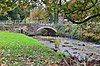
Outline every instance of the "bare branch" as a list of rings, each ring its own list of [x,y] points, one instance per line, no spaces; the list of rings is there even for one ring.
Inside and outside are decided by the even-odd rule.
[[[91,1],[93,5],[89,6],[88,8],[82,9],[81,9],[77,11],[76,10],[70,11],[69,7],[68,10],[69,11],[71,12],[69,13],[77,13],[79,11],[86,11],[96,6],[96,5],[98,1],[99,0],[96,0],[95,4],[92,0]],[[69,14],[68,12],[67,14]]]
[[[82,20],[84,21],[78,22],[73,20],[67,16],[67,17],[72,23],[77,24],[81,24],[87,22],[89,20],[98,16],[100,16],[100,14],[96,14],[96,15],[91,16],[86,19]]]

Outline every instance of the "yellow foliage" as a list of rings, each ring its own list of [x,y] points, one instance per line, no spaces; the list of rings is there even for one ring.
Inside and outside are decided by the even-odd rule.
[[[30,19],[38,19],[36,18],[41,19],[46,22],[47,20],[48,13],[45,11],[46,10],[40,7],[39,7],[37,8],[36,8],[32,11],[30,15]]]
[[[78,0],[71,0],[71,4],[73,4]]]
[[[48,63],[48,60],[44,60],[44,62]]]
[[[72,5],[78,1],[76,0],[71,0],[68,6],[70,9],[71,5]]]

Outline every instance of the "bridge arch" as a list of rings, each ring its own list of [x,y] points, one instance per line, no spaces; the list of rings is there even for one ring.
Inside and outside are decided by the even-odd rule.
[[[54,28],[49,26],[44,26],[37,29],[37,31],[38,31],[42,29],[46,29],[49,30],[47,29],[53,30],[56,34],[57,32],[58,31]]]

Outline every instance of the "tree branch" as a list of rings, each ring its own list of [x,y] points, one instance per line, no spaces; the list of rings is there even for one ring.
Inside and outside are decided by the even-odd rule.
[[[77,11],[76,10],[70,11],[69,7],[68,10],[69,11],[71,12],[69,13],[77,13],[79,11],[86,11],[96,6],[96,5],[98,1],[96,0],[96,2],[94,4],[93,1],[91,0],[91,3],[94,5],[89,6],[88,8],[82,9],[81,9]],[[67,14],[69,14],[68,12]]]
[[[92,4],[94,5],[99,1],[97,0],[96,0],[95,4],[93,1],[94,0],[91,0]]]
[[[73,20],[67,16],[67,17],[72,23],[77,24],[81,24],[87,22],[89,20],[98,16],[100,16],[100,14],[96,14],[96,15],[91,16],[86,19],[82,20],[84,21],[78,22]]]

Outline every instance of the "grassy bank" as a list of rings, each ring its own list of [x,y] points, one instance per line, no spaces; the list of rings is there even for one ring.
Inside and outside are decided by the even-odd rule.
[[[48,47],[42,44],[35,39],[32,38],[24,35],[22,34],[7,32],[0,32],[0,65],[5,64],[9,66],[19,66],[26,65],[30,65],[39,66],[37,65],[46,66],[44,65],[48,66],[49,63],[50,65],[50,63],[59,61],[62,57],[61,55],[63,54],[58,52],[55,52]]]

